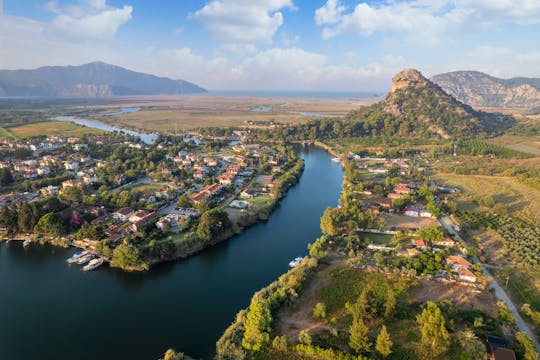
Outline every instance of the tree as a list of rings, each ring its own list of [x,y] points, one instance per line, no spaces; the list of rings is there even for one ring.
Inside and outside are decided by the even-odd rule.
[[[123,268],[137,267],[137,266],[141,265],[141,261],[140,254],[137,248],[130,244],[125,241],[124,243],[119,245],[113,250],[111,262],[113,266],[117,266]]]
[[[433,202],[429,202],[426,206],[426,209],[433,217],[438,218],[442,215],[442,213],[439,207]]]
[[[271,327],[272,317],[269,308],[261,300],[253,299],[250,305],[248,313],[246,318],[244,335],[242,341],[242,346],[248,350],[259,351],[265,344],[269,342],[269,334]]]
[[[306,330],[301,330],[299,333],[298,338],[299,342],[306,345],[311,345],[312,341],[311,336]]]
[[[183,360],[185,357],[186,356],[182,353],[178,353],[176,352],[172,349],[168,349],[165,354],[163,360]]]
[[[436,225],[430,225],[428,226],[423,228],[419,231],[419,235],[423,240],[431,243],[441,241],[444,239],[444,233],[442,229],[441,229]]]
[[[277,336],[273,339],[272,344],[272,348],[279,351],[286,351],[287,349],[287,340],[285,336]]]
[[[505,323],[509,325],[514,325],[515,321],[515,319],[513,315],[509,309],[504,301],[500,300],[501,301],[497,301],[496,305],[499,319],[504,323]]]
[[[0,227],[5,227],[8,234],[16,233],[18,230],[18,223],[17,218],[16,209],[11,210],[7,207],[5,207],[0,210]]]
[[[323,303],[320,302],[316,304],[313,311],[313,317],[316,319],[322,320],[326,318],[326,307],[324,303]]]
[[[393,316],[396,303],[396,300],[395,293],[391,287],[388,288],[386,303],[385,304],[385,311],[384,316],[387,320]]]
[[[467,330],[460,332],[458,337],[458,341],[463,353],[467,356],[472,360],[479,359],[483,359],[486,352],[485,344],[471,331]]]
[[[185,208],[189,208],[192,206],[189,197],[186,195],[182,195],[178,198],[177,203],[178,207]]]
[[[202,214],[199,224],[197,228],[197,236],[204,241],[208,241],[212,239],[217,235],[222,233],[229,229],[232,225],[228,217],[227,213],[220,209],[216,208],[207,211]]]
[[[421,314],[417,315],[417,322],[420,327],[421,337],[421,342],[423,349],[427,355],[433,358],[438,356],[445,352],[449,348],[450,342],[450,338],[445,325],[446,321],[439,307],[433,302],[429,301]]]
[[[0,185],[6,186],[14,182],[14,178],[13,177],[10,169],[8,168],[0,168]]]
[[[377,337],[376,344],[376,351],[384,357],[387,357],[392,351],[393,342],[392,342],[389,334],[385,325],[383,325],[379,334]]]
[[[338,209],[327,208],[324,213],[321,219],[321,223],[320,225],[322,232],[326,234],[331,236],[335,236],[340,235],[342,231],[340,225],[341,220],[338,215],[339,215]]]
[[[61,218],[56,214],[51,212],[42,216],[37,223],[34,229],[34,233],[40,234],[47,235],[55,237],[60,237],[64,232],[64,225]]]
[[[31,232],[39,219],[35,217],[35,214],[32,208],[27,202],[23,202],[18,209],[17,219],[18,227],[19,231],[24,232]]]
[[[523,359],[526,360],[538,360],[538,354],[533,343],[531,339],[526,333],[522,332],[518,332],[516,335],[516,339],[518,342],[522,347],[524,352]]]
[[[371,344],[367,335],[368,329],[364,322],[362,318],[357,317],[353,317],[353,321],[349,329],[350,336],[349,339],[349,345],[352,349],[358,353],[362,352],[366,352],[370,350]]]

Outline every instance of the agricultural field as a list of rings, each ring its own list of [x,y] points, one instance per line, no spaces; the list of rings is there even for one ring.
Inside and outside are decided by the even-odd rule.
[[[533,214],[536,220],[540,222],[540,191],[519,182],[514,177],[492,176],[470,175],[440,174],[434,177],[435,181],[460,188],[463,192],[460,196],[459,201],[460,208],[464,210],[473,210],[478,207],[477,200],[482,198],[491,197],[494,204],[501,204],[511,211],[527,211]]]
[[[0,127],[0,139],[5,139],[14,138],[13,134],[12,134],[7,130],[4,128]]]
[[[523,136],[506,135],[494,139],[488,140],[489,143],[502,145],[508,148],[521,152],[528,153],[540,156],[540,136]]]
[[[474,139],[461,140],[456,143],[456,152],[472,155],[490,155],[499,158],[519,158],[523,159],[527,158],[534,157],[533,153],[522,150],[518,150],[516,147],[506,146],[512,144],[510,143],[503,144],[500,137],[495,140],[491,140],[490,142]]]
[[[312,118],[301,113],[311,113],[326,116],[345,116],[349,111],[374,101],[370,99],[321,99],[299,98],[202,96],[164,97],[144,97],[132,99],[131,103],[124,105],[132,107],[142,107],[141,111],[111,116],[100,116],[96,119],[118,124],[128,127],[152,131],[174,132],[203,127],[257,126],[273,124],[294,124],[306,122]],[[103,106],[94,108],[103,115]],[[106,113],[119,108],[106,109]]]
[[[68,137],[71,136],[81,136],[85,134],[98,134],[103,133],[103,131],[96,129],[80,126],[69,122],[59,121],[49,121],[45,122],[42,122],[18,126],[7,129],[15,138],[26,138],[38,136],[60,135]]]

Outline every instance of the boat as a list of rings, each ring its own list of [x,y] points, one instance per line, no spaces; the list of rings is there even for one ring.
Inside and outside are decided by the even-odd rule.
[[[293,268],[301,264],[303,257],[297,257],[290,261],[289,263],[289,267]]]
[[[77,264],[82,265],[88,262],[94,258],[94,255],[90,254],[88,254],[80,257],[76,262]]]
[[[333,157],[332,160],[334,162],[339,163],[341,162],[341,158],[337,157]]]
[[[27,246],[31,245],[32,241],[29,239],[25,240],[23,243],[23,247],[29,247]]]
[[[92,260],[89,263],[83,267],[83,271],[90,271],[95,269],[99,267],[104,264],[104,259],[102,258],[97,258]]]
[[[79,252],[75,252],[71,257],[66,260],[67,263],[71,264],[76,262],[83,256],[87,255],[89,253],[86,251],[77,251]]]

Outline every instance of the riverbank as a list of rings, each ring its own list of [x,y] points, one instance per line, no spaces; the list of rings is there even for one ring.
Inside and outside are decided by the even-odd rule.
[[[257,209],[257,211],[241,219],[241,223],[235,222],[231,228],[208,241],[204,241],[196,237],[191,236],[185,239],[177,248],[175,252],[171,257],[148,259],[138,267],[121,268],[124,270],[133,271],[141,271],[148,270],[152,266],[164,262],[168,262],[187,258],[196,254],[208,248],[229,240],[233,237],[241,234],[246,230],[260,222],[268,220],[271,214],[277,207],[288,191],[299,182],[305,166],[303,159],[298,158],[293,166],[285,173],[281,176],[280,181],[275,186],[272,193],[272,201],[265,206]]]

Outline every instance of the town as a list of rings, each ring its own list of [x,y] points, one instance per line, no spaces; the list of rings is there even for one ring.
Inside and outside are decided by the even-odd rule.
[[[273,207],[289,186],[296,181],[302,170],[302,162],[289,147],[242,143],[248,134],[243,131],[234,131],[229,138],[205,138],[192,135],[183,137],[161,137],[151,145],[126,135],[113,134],[76,137],[48,136],[16,141],[11,139],[4,140],[0,147],[3,160],[0,164],[0,180],[2,187],[0,198],[0,230],[5,241],[23,240],[26,247],[35,242],[80,248],[85,251],[77,253],[69,260],[80,264],[101,259],[115,266],[129,270],[142,270],[158,262],[188,256],[217,241],[221,241],[257,221],[267,219]]]

